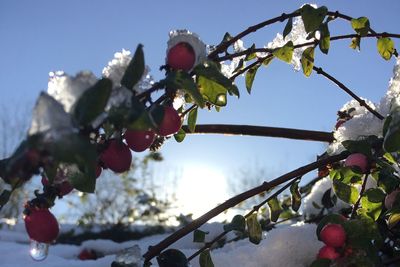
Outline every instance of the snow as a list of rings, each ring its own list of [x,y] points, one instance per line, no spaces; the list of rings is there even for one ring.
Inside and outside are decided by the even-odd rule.
[[[214,264],[219,267],[243,266],[250,267],[307,266],[314,260],[317,253],[322,244],[318,241],[315,233],[316,225],[312,224],[297,223],[292,225],[283,225],[269,232],[264,234],[264,238],[259,245],[254,245],[246,239],[227,243],[224,247],[212,250],[211,253]],[[34,261],[29,254],[29,238],[25,232],[23,225],[17,225],[11,229],[4,227],[0,232],[0,255],[2,255],[0,267],[39,266],[59,267],[64,266],[73,267],[77,266],[88,267],[92,266],[101,267],[109,267],[116,258],[116,254],[122,250],[137,245],[143,255],[149,245],[154,245],[167,236],[166,234],[150,236],[139,240],[119,243],[108,240],[89,240],[84,242],[79,246],[75,245],[57,244],[50,246],[48,257],[43,261]],[[192,233],[170,246],[182,251],[188,257],[203,245],[192,241]],[[105,256],[96,260],[90,260],[82,261],[77,258],[78,254],[85,248],[95,250]],[[205,224],[201,229],[210,233],[206,236],[209,241],[223,230],[223,225],[219,223]],[[198,259],[191,260],[191,267],[199,267]],[[234,238],[234,233],[227,235],[227,240]],[[152,266],[158,266],[154,260]],[[290,257],[287,256],[290,250]]]

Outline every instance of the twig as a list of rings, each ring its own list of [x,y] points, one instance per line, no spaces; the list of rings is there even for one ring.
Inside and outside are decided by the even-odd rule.
[[[202,134],[206,133],[209,134],[214,133],[214,134],[237,135],[261,136],[272,137],[277,137],[293,139],[301,140],[325,142],[329,143],[333,142],[334,138],[332,133],[328,132],[305,130],[285,128],[273,127],[262,126],[242,125],[214,124],[200,124],[196,125],[194,133],[190,132],[187,125],[182,126],[182,129],[188,134]]]
[[[344,159],[350,154],[346,151],[338,155],[336,155],[323,159],[317,161],[294,170],[279,177],[269,182],[265,182],[261,185],[244,192],[229,199],[223,203],[212,209],[187,225],[173,233],[157,244],[157,245],[149,247],[147,252],[143,256],[146,263],[159,254],[163,250],[184,236],[197,229],[205,223],[216,216],[228,209],[235,206],[241,202],[256,195],[289,181],[299,176],[301,176],[317,168]]]
[[[384,118],[384,117],[371,107],[362,99],[359,97],[346,86],[341,82],[326,72],[321,68],[319,67],[313,66],[313,70],[318,74],[322,75],[334,83],[340,88],[352,97],[362,106],[363,106],[369,111],[376,117],[381,120],[385,119]]]
[[[362,186],[361,191],[360,189],[359,197],[353,207],[352,212],[350,218],[350,219],[354,219],[355,215],[356,217],[357,210],[360,204],[361,199],[364,192],[365,191],[368,178],[369,173],[368,172],[365,176]]]

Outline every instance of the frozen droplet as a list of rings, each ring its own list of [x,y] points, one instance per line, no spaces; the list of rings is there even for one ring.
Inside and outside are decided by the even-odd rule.
[[[129,266],[130,267],[141,267],[143,264],[143,256],[142,258],[140,247],[137,245],[132,246],[132,247],[122,250],[121,251],[117,253],[115,261],[119,263],[122,263]]]
[[[49,244],[45,243],[41,243],[34,240],[31,240],[30,245],[30,254],[33,260],[34,259],[36,261],[41,261],[47,258],[48,252]]]

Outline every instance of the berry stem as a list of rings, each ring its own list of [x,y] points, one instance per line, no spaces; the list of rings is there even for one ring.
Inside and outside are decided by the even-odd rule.
[[[350,219],[354,219],[357,213],[357,210],[360,204],[362,196],[365,191],[368,178],[369,172],[367,172],[364,177],[364,179],[361,190],[360,189],[359,197],[353,207],[352,212],[350,218]]]

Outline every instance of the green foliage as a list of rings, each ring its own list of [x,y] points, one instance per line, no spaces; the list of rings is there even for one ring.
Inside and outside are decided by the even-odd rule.
[[[351,20],[351,25],[352,27],[356,32],[358,34],[361,36],[363,36],[367,35],[370,29],[370,23],[368,18],[366,17],[359,17],[359,18]]]
[[[383,202],[385,197],[385,194],[381,189],[377,188],[371,188],[367,190],[366,190],[363,195],[361,199],[361,205],[362,209],[358,211],[360,212],[358,213],[364,213],[371,218],[376,221],[379,217],[382,211]]]
[[[205,240],[205,236],[210,232],[201,231],[203,230],[196,229],[193,233],[193,242],[199,243],[203,243]]]
[[[283,38],[284,38],[291,32],[293,25],[293,19],[291,16],[288,20],[283,32]]]
[[[351,204],[355,204],[359,196],[358,190],[353,186],[346,184],[336,179],[334,180],[333,181],[333,188],[335,193],[338,198],[347,203]]]
[[[10,199],[11,195],[12,192],[9,190],[3,190],[1,194],[0,195],[0,207],[4,206],[8,201]]]
[[[239,98],[239,91],[237,87],[227,78],[222,74],[214,62],[207,62],[203,64],[196,66],[193,71],[196,75],[196,79],[197,85],[204,99],[217,106],[225,106],[227,102],[227,93],[238,96]]]
[[[308,4],[305,4],[300,10],[301,17],[304,23],[304,26],[307,33],[309,33],[315,31],[319,29],[321,24],[325,18],[326,14],[327,16],[328,9],[324,6],[318,7],[320,8],[315,8]]]
[[[174,249],[168,249],[160,254],[157,258],[157,260],[159,267],[188,267],[189,263],[186,257],[181,251]]]
[[[361,38],[359,37],[355,37],[351,39],[351,42],[349,47],[355,50],[361,51],[360,50],[360,46]]]
[[[330,46],[330,34],[329,30],[328,25],[327,23],[322,23],[319,29],[320,35],[319,47],[322,53],[327,54],[329,54],[328,53]]]
[[[272,52],[273,55],[279,59],[287,63],[290,63],[292,59],[293,56],[294,46],[292,41],[288,41],[284,46],[276,49]]]
[[[299,185],[299,181],[296,181],[298,182],[294,182],[290,187],[291,197],[291,206],[293,210],[293,211],[297,212],[299,210],[301,203],[301,195],[300,193],[298,183]]]
[[[139,44],[132,59],[129,64],[121,80],[121,85],[125,86],[127,88],[132,90],[137,83],[139,82],[143,75],[145,68],[144,56],[143,49],[143,45]]]
[[[270,219],[272,222],[276,222],[279,218],[280,215],[283,210],[283,209],[277,197],[274,197],[267,202],[270,209]]]
[[[247,217],[246,222],[249,235],[249,241],[255,244],[259,244],[261,242],[262,236],[262,229],[260,224],[257,218],[257,213],[254,213]]]
[[[384,37],[386,38],[378,38],[377,43],[377,48],[380,55],[386,60],[390,60],[395,50],[394,45],[394,43],[392,39],[388,37]]]
[[[366,139],[360,140],[347,140],[342,142],[342,145],[351,153],[361,153],[365,155],[370,158],[371,156],[372,158],[372,144],[377,140],[371,136],[371,137]]]
[[[400,107],[396,107],[391,111],[390,118],[391,118],[385,126],[386,126],[387,130],[385,131],[383,147],[387,152],[396,152],[400,150]]]
[[[78,123],[80,125],[84,126],[89,124],[103,112],[106,105],[110,96],[112,88],[112,81],[106,78],[103,78],[97,82],[94,86],[86,90],[78,100],[74,109],[74,117]]]
[[[332,261],[328,259],[316,259],[315,262],[314,260],[310,266],[311,267],[329,267]]]
[[[174,139],[179,143],[183,141],[184,140],[186,136],[186,132],[181,128],[175,135],[174,133]]]
[[[175,90],[181,89],[185,91],[186,93],[190,95],[190,96],[199,107],[203,108],[205,104],[205,102],[202,95],[199,90],[199,89],[191,76],[186,72],[179,70],[177,71],[173,71],[169,73],[165,80],[166,86],[171,89],[177,89]]]
[[[188,119],[188,127],[190,132],[194,132],[195,130],[197,118],[198,110],[199,109],[195,108],[193,109],[189,112]]]
[[[302,55],[301,61],[303,72],[306,77],[309,77],[311,74],[313,69],[314,63],[314,52],[315,48],[313,47],[309,47],[305,49]]]
[[[253,82],[256,75],[257,71],[259,67],[259,65],[258,65],[249,69],[246,74],[245,78],[245,82],[246,88],[249,94],[251,93]]]
[[[244,233],[246,228],[246,219],[241,215],[235,215],[230,223],[223,226],[224,231],[232,231],[232,230]]]
[[[201,253],[199,257],[199,261],[200,267],[214,267],[214,265],[210,254],[210,250],[207,249]]]

